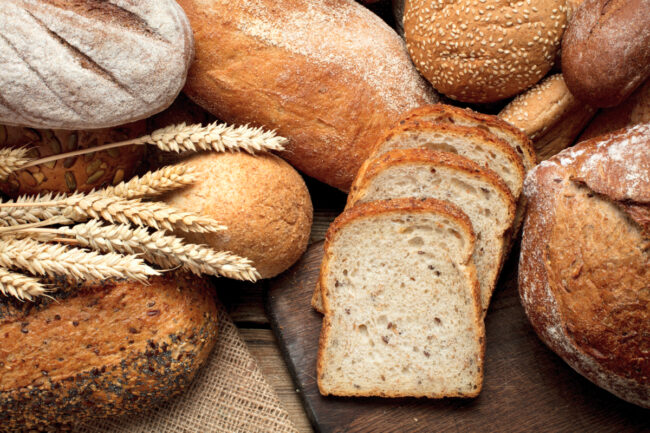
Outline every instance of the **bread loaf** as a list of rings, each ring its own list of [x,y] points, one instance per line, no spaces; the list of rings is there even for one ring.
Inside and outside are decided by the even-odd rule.
[[[0,124],[29,126],[38,128],[87,129],[120,125],[150,116],[170,105],[184,85],[189,64],[193,56],[193,42],[189,21],[174,0],[114,0],[108,1],[86,0],[67,1],[61,0],[10,0],[0,2],[0,89]]]
[[[500,118],[517,127],[527,134],[535,144],[535,151],[539,160],[545,160],[572,144],[578,135],[595,114],[596,110],[573,96],[567,87],[561,73],[549,77],[527,91],[519,95],[505,107],[499,114]]]
[[[602,109],[590,123],[580,136],[580,141],[582,141],[623,128],[650,122],[650,78],[622,103],[614,107]]]
[[[568,87],[577,98],[595,107],[611,107],[619,104],[650,76],[650,0],[586,0],[576,9],[562,41],[562,70]]]
[[[480,103],[493,102],[515,95],[539,81],[550,70],[560,46],[561,38],[568,19],[566,0],[539,0],[532,2],[453,0],[443,2],[434,0],[411,0],[406,3],[404,18],[405,37],[409,51],[417,68],[433,85],[439,92],[459,101]]]
[[[397,199],[359,204],[338,217],[328,230],[320,277],[325,311],[320,340],[317,368],[318,386],[323,395],[400,397],[409,396],[438,398],[450,396],[477,396],[482,387],[484,346],[485,338],[478,297],[478,287],[471,257],[475,238],[468,218],[459,210],[451,205],[436,200]]]
[[[529,210],[524,227],[519,270],[519,290],[526,313],[540,338],[578,372],[601,387],[630,402],[650,408],[650,266],[650,124],[646,123],[580,143],[541,164],[527,178],[525,193],[529,200]]]
[[[273,155],[251,155],[243,153],[209,153],[196,155],[184,162],[196,170],[198,182],[189,187],[171,193],[163,198],[168,204],[185,211],[190,211],[209,216],[227,226],[227,231],[208,234],[178,233],[193,243],[207,244],[217,250],[225,250],[250,259],[263,278],[270,278],[289,268],[304,252],[307,246],[313,217],[312,203],[303,179],[288,163]]]
[[[431,89],[413,67],[401,38],[378,17],[366,8],[352,0],[307,1],[289,0],[179,0],[192,24],[196,41],[196,60],[190,70],[185,91],[193,100],[224,121],[232,123],[251,123],[273,129],[290,140],[283,156],[295,167],[308,175],[346,191],[363,160],[369,155],[370,149],[383,132],[400,114],[418,106],[438,100]]]
[[[185,274],[171,274],[166,277],[153,278],[148,285],[131,282],[109,282],[94,286],[69,287],[60,281],[53,282],[58,290],[52,294],[53,299],[41,298],[35,303],[21,303],[0,297],[0,424],[3,432],[20,431],[45,427],[58,430],[60,425],[134,412],[149,408],[172,397],[187,386],[206,359],[215,343],[217,331],[216,310],[212,287],[206,280]]]
[[[128,146],[117,149],[113,149],[60,160],[31,167],[10,174],[7,179],[0,181],[0,191],[13,198],[19,195],[52,192],[70,193],[75,191],[84,192],[110,185],[114,185],[133,176],[142,160],[146,150],[146,146]],[[76,150],[139,137],[146,133],[146,126],[143,120],[119,127],[97,130],[83,130],[73,131],[24,128],[0,125],[0,147],[19,147],[26,146],[30,148],[29,157],[40,158]]]

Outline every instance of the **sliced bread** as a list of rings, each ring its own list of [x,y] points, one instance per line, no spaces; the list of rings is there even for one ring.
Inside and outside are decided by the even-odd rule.
[[[485,332],[481,316],[476,275],[471,259],[475,237],[468,217],[454,205],[431,199],[395,199],[359,204],[341,214],[331,226],[327,234],[320,278],[325,312],[320,340],[317,370],[319,390],[323,395],[405,397],[472,397],[478,395],[482,387]]]
[[[465,158],[449,153],[436,152],[424,149],[397,149],[388,152],[372,160],[363,178],[357,178],[348,197],[348,208],[364,202],[405,197],[424,198],[433,198],[451,203],[463,211],[469,218],[476,236],[476,244],[473,255],[480,287],[481,307],[486,312],[499,274],[515,212],[515,202],[507,186],[494,172],[482,168]]]

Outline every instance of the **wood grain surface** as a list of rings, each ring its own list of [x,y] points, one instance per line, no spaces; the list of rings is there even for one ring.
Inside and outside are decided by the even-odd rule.
[[[519,432],[524,431],[549,432],[650,432],[650,411],[627,403],[592,384],[574,371],[540,342],[526,318],[516,292],[516,269],[518,252],[514,251],[506,264],[486,319],[487,345],[484,389],[477,399],[446,399],[440,400],[322,397],[317,390],[315,367],[321,316],[310,308],[310,301],[322,255],[322,241],[313,245],[294,267],[271,283],[266,303],[272,326],[314,428],[321,432],[420,432],[443,431]]]

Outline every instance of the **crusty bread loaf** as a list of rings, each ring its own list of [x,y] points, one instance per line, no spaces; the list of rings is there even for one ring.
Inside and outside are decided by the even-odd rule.
[[[592,107],[574,97],[567,87],[561,74],[555,74],[545,79],[537,85],[519,95],[505,107],[497,116],[524,131],[535,143],[535,152],[540,160],[545,160],[572,144],[578,135],[595,114],[596,110]]]
[[[580,136],[579,141],[583,141],[607,133],[612,132],[619,129],[650,122],[650,78],[622,103],[614,107],[601,109]]]
[[[650,0],[585,0],[576,10],[564,35],[562,43],[562,70],[568,87],[577,98],[595,107],[609,107],[618,105],[650,76]]]
[[[404,26],[407,45],[416,67],[433,85],[438,91],[456,100],[480,103],[497,101],[517,94],[539,81],[550,69],[555,59],[568,18],[566,0],[537,0],[533,2],[455,0],[443,1],[431,0],[411,0],[406,3],[404,17]]]
[[[347,208],[370,201],[400,198],[432,198],[448,202],[456,206],[466,214],[470,220],[476,236],[476,243],[472,258],[476,267],[480,290],[481,305],[483,312],[487,311],[500,269],[515,213],[515,202],[507,186],[494,172],[484,169],[467,159],[450,153],[435,152],[424,149],[395,149],[371,160],[363,177],[357,178],[353,184],[348,199]]]
[[[542,340],[580,374],[623,399],[650,408],[650,273],[650,134],[650,124],[646,123],[584,142],[564,151],[537,167],[527,179],[525,193],[529,199],[529,209],[524,228],[519,269],[519,287],[522,303],[533,326]]]
[[[290,267],[304,252],[308,243],[313,214],[312,203],[303,179],[288,163],[273,155],[251,155],[243,153],[208,153],[193,156],[184,162],[196,171],[198,182],[181,190],[170,193],[163,198],[167,203],[182,210],[197,212],[211,217],[228,227],[227,231],[209,234],[178,233],[194,243],[205,243],[217,250],[229,251],[250,259],[263,278],[273,277]]]
[[[403,396],[422,396],[436,398],[452,396],[473,397],[481,391],[483,372],[484,328],[481,318],[476,277],[471,258],[474,245],[474,236],[469,220],[461,211],[449,204],[435,200],[398,199],[360,204],[344,212],[331,226],[326,238],[325,251],[320,277],[325,309],[317,366],[318,385],[321,393],[327,395],[396,397]]]
[[[110,184],[114,185],[133,176],[142,161],[146,147],[139,145],[92,153],[39,165],[11,173],[8,178],[0,181],[0,191],[13,198],[19,195],[52,192],[70,193],[75,191],[87,192]],[[139,121],[119,127],[96,130],[83,130],[79,131],[36,129],[0,125],[0,147],[10,147],[14,148],[26,146],[30,148],[29,157],[40,158],[76,150],[139,137],[146,133],[146,121]]]
[[[165,277],[152,278],[148,284],[128,282],[107,282],[101,285],[70,287],[59,281],[52,282],[59,290],[52,294],[53,299],[41,298],[35,303],[23,303],[0,297],[0,423],[3,432],[28,430],[45,427],[58,431],[59,425],[134,412],[155,406],[177,394],[188,385],[209,354],[216,341],[217,327],[217,313],[212,286],[206,280],[186,274],[172,273]]]
[[[437,100],[432,90],[416,71],[406,51],[404,41],[376,15],[353,0],[305,1],[291,0],[180,0],[193,26],[196,42],[196,59],[190,70],[185,91],[192,99],[222,120],[233,123],[251,123],[278,130],[279,134],[290,139],[283,157],[299,170],[330,185],[347,190],[362,162],[368,157],[371,147],[397,116],[413,108]]]
[[[108,1],[86,0],[15,0],[0,2],[0,89],[0,123],[41,128],[81,129],[100,128],[119,125],[145,118],[168,107],[183,87],[193,52],[193,40],[189,23],[181,8],[172,0],[116,0]]]

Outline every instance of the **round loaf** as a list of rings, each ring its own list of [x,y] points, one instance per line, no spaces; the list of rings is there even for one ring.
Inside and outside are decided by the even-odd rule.
[[[525,311],[540,338],[580,374],[623,399],[650,408],[650,234],[650,124],[644,124],[586,141],[564,151],[539,165],[527,178],[525,193],[529,201],[522,242],[519,270],[519,291]]]
[[[408,49],[417,68],[433,85],[439,92],[459,101],[481,103],[493,102],[515,95],[539,81],[550,70],[556,56],[567,21],[568,8],[565,0],[540,0],[533,2],[514,2],[503,0],[492,1],[452,0],[443,2],[431,0],[410,0],[406,5],[404,20],[405,35]]]
[[[2,93],[0,100],[0,123],[39,128],[86,129],[116,126],[148,117],[168,107],[183,87],[193,54],[192,32],[186,16],[174,0],[116,0],[108,1],[86,0],[23,0],[0,2],[0,71],[0,86]]]
[[[57,280],[52,283],[58,290],[52,294],[53,299],[41,298],[34,303],[23,303],[0,297],[0,423],[3,431],[25,431],[45,426],[58,432],[61,424],[82,422],[144,410],[169,399],[187,387],[210,353],[216,341],[217,329],[217,310],[213,295],[214,289],[207,280],[186,274],[169,273],[164,277],[152,278],[147,285],[128,281],[71,287]]]
[[[568,87],[576,97],[595,107],[611,107],[619,104],[650,76],[650,0],[585,0],[575,11],[562,41],[562,70]]]
[[[418,106],[438,100],[431,88],[419,75],[411,62],[402,39],[379,17],[363,6],[352,0],[307,1],[285,0],[179,0],[191,22],[196,42],[196,59],[190,70],[185,91],[193,100],[223,121],[241,124],[250,123],[272,129],[288,139],[287,151],[280,155],[302,172],[339,189],[347,190],[362,162],[369,156],[370,148],[400,114]]]
[[[182,210],[197,212],[212,217],[229,228],[225,231],[213,234],[202,234],[186,233],[180,234],[192,242],[206,244],[217,250],[226,250],[250,259],[263,278],[273,277],[290,267],[304,252],[308,243],[313,215],[311,200],[303,179],[291,166],[278,157],[269,154],[254,156],[243,153],[209,153],[194,156],[185,162],[197,171],[198,182],[187,188],[172,193],[164,198],[167,203]]]
[[[114,185],[133,176],[142,160],[146,150],[146,146],[127,146],[60,160],[31,167],[13,173],[6,179],[0,182],[0,191],[13,198],[26,194],[55,193],[86,192],[109,185]],[[19,147],[26,146],[30,148],[29,157],[40,158],[67,152],[138,137],[146,133],[145,121],[139,121],[119,127],[97,130],[85,130],[77,131],[22,128],[0,125],[0,147]]]

